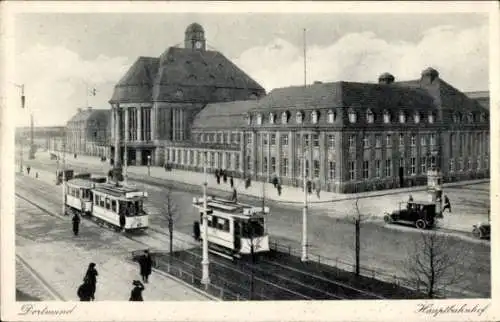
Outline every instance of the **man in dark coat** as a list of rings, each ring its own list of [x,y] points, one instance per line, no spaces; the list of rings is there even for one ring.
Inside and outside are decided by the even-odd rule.
[[[451,214],[451,204],[449,199],[445,194],[444,198],[444,202],[443,213],[447,208]]]
[[[230,185],[232,189],[234,186],[234,180],[232,175],[230,178]]]
[[[90,283],[86,280],[83,284],[80,285],[77,291],[77,294],[81,302],[82,301],[91,301],[92,295],[92,287]]]
[[[74,214],[73,219],[72,217],[73,228],[73,232],[75,236],[78,236],[79,231],[80,217],[79,218],[78,214]]]
[[[132,289],[129,301],[143,301],[142,293],[145,288],[143,284],[139,281],[138,280],[134,280],[132,284],[134,285],[134,288]]]
[[[282,188],[282,187],[279,183],[277,186],[277,191],[279,196],[281,196]]]
[[[90,263],[87,271],[84,278],[84,282],[88,283],[90,285],[89,288],[90,296],[92,301],[96,300],[95,299],[95,295],[97,279],[98,273],[96,269],[96,264],[94,263]]]
[[[223,172],[223,182],[226,183],[227,183],[227,173],[225,169]]]
[[[150,254],[148,250],[145,250],[144,255],[140,258],[139,262],[140,268],[140,272],[142,279],[144,283],[148,283],[148,279],[150,274],[151,274],[152,268],[152,259]]]
[[[27,168],[27,173],[29,176],[30,172],[31,169],[29,165]]]

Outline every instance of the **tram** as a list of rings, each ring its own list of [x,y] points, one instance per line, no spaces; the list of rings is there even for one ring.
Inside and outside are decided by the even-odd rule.
[[[269,213],[269,207],[256,207],[221,198],[207,197],[208,228],[207,226],[208,236],[209,251],[224,257],[233,258],[233,257],[240,258],[244,255],[262,253],[269,251],[269,237],[266,229],[265,218]],[[200,239],[205,239],[203,222],[204,204],[204,198],[193,198],[193,205],[200,213],[200,221],[195,223],[195,227],[198,225],[200,233]]]
[[[76,213],[84,216],[88,216],[100,224],[104,224],[117,230],[121,230],[120,223],[120,218],[122,215],[125,219],[124,231],[145,230],[148,228],[149,220],[148,215],[144,210],[143,204],[148,196],[147,192],[132,187],[120,186],[113,184],[105,183],[98,179],[79,179],[73,179],[68,181],[65,197],[65,208],[66,214],[71,215]]]

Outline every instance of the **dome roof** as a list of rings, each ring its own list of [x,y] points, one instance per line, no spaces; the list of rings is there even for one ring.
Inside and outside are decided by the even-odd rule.
[[[439,75],[438,71],[431,67],[428,67],[428,68],[422,71],[421,75],[424,76],[430,76],[435,77],[439,76]]]
[[[190,24],[186,29],[185,33],[188,34],[186,33],[200,32],[204,32],[204,31],[203,27],[199,24],[195,22],[195,23]]]
[[[389,80],[394,81],[395,79],[395,77],[391,74],[387,72],[384,73],[379,76],[379,80]]]

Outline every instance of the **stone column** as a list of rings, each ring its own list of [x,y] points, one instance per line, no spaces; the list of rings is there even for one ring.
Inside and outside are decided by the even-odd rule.
[[[126,107],[124,111],[125,113],[125,119],[124,134],[126,142],[129,142],[130,140],[130,132],[129,115],[129,107]]]
[[[295,177],[295,157],[296,159],[294,146],[295,142],[295,133],[291,131],[288,132],[289,137],[288,142],[288,149],[289,169],[289,173],[288,177],[293,180]]]
[[[320,181],[323,185],[327,180],[327,170],[326,172],[327,164],[327,143],[325,137],[325,132],[321,132],[319,135],[319,164],[320,162],[319,177]]]
[[[271,132],[267,132],[267,133],[263,135],[267,135],[267,143],[268,143],[267,147],[267,176],[266,180],[268,181],[271,177],[271,155]],[[266,175],[266,174],[262,174],[265,175]]]
[[[244,133],[243,131],[237,134],[238,135],[240,136],[240,142],[239,161],[239,169],[235,169],[238,170],[239,170],[242,175],[244,172],[244,168],[245,162],[244,158],[245,154],[245,140]]]
[[[135,154],[136,160],[136,165],[138,166],[143,164],[141,164],[142,160],[142,151],[139,149],[134,149],[136,150]]]
[[[275,147],[276,163],[276,170],[278,177],[281,177],[281,137],[280,132],[276,132],[276,143]]]
[[[111,133],[110,138],[112,142],[114,140],[114,136],[115,134],[113,130],[115,127],[115,109],[113,106],[111,109],[110,126],[112,130],[111,129]]]
[[[257,146],[258,148],[257,141],[257,136],[255,132],[251,132],[252,142],[252,166],[251,168],[255,178],[256,178],[258,172],[257,171]]]
[[[142,106],[138,106],[137,109],[137,116],[136,120],[137,124],[137,141],[141,141],[143,140],[142,131],[142,113],[143,109]]]

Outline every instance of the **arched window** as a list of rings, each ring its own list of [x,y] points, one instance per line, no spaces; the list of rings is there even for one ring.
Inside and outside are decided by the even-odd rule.
[[[250,125],[251,125],[252,117],[251,119],[251,114],[247,113],[245,119],[246,117],[247,124]]]
[[[318,120],[318,112],[316,111],[312,111],[311,114],[311,119],[313,124],[317,124]]]
[[[258,113],[260,114],[257,114],[257,124],[260,125],[262,124],[262,114]]]
[[[355,110],[354,109],[350,108],[348,112],[348,116],[350,124],[351,123],[356,123],[357,119],[357,115]]]
[[[432,124],[432,122],[433,124],[435,120],[435,116],[434,113],[431,112],[428,117],[428,122]]]
[[[417,111],[414,115],[414,121],[416,124],[420,123],[420,113],[418,112]]]
[[[302,111],[301,113],[300,111],[296,113],[296,123],[301,124],[303,121],[303,116]]]
[[[287,124],[288,122],[288,116],[289,118],[288,112],[284,111],[285,112],[282,112],[281,116],[281,120],[282,124]]]
[[[328,123],[330,123],[330,124],[335,122],[336,117],[336,113],[334,111],[330,110],[328,112]]]
[[[399,122],[401,123],[405,123],[406,121],[406,116],[404,111],[401,111],[399,114]]]
[[[271,112],[270,114],[269,112],[269,122],[270,124],[274,124],[275,122],[275,114]]]
[[[383,116],[384,120],[385,121],[383,122],[387,124],[391,122],[391,115],[389,111],[385,110],[384,111]]]
[[[374,123],[374,114],[371,109],[368,109],[366,113],[366,118],[368,123]]]

